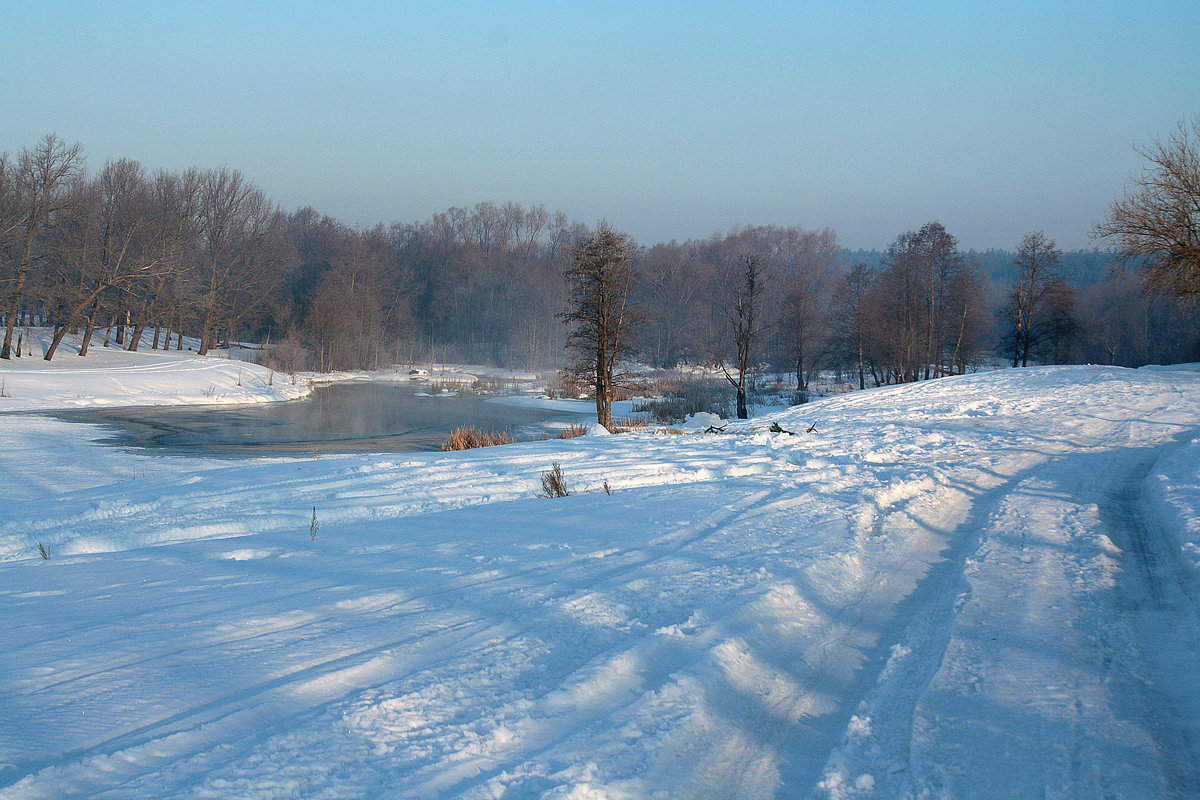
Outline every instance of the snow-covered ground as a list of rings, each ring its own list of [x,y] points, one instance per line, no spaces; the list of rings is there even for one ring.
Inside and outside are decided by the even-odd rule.
[[[844,395],[727,427],[725,434],[625,434],[464,451],[228,461],[159,456],[95,445],[99,430],[25,414],[0,417],[0,559],[0,798],[965,798],[969,797],[1146,798],[1200,796],[1200,442],[1200,373],[1067,366],[989,373]],[[541,474],[559,463],[572,495],[540,498]],[[12,382],[35,408],[40,385]]]
[[[211,356],[201,357],[189,350],[151,350],[148,336],[136,353],[105,346],[99,333],[82,359],[78,337],[66,337],[49,363],[40,356],[49,345],[50,334],[45,328],[28,330],[24,357],[0,362],[0,412],[121,406],[253,403],[297,399],[310,391],[309,378],[297,379],[245,361]]]

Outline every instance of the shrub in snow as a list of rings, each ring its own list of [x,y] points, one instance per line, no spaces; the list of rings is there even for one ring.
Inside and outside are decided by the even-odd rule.
[[[544,472],[541,477],[542,491],[537,497],[564,497],[569,495],[570,491],[566,488],[565,479],[560,466],[556,461],[549,471]]]

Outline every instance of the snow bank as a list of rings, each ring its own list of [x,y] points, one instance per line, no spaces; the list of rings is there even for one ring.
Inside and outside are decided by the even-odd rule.
[[[92,345],[87,356],[79,358],[79,341],[64,340],[53,361],[31,356],[0,361],[0,412],[123,406],[256,403],[295,399],[309,393],[309,383],[255,364],[214,355],[200,357],[189,351],[140,349],[135,352],[103,347],[102,340]]]
[[[700,412],[694,414],[688,415],[680,427],[687,430],[693,430],[704,431],[711,427],[723,427],[726,423],[719,415],[706,412]]]
[[[1184,371],[1193,372],[1200,371],[1200,363],[1186,363],[1167,365],[1147,365],[1138,368],[1149,371]]]
[[[1149,479],[1148,507],[1155,512],[1156,519],[1179,546],[1181,552],[1189,565],[1200,574],[1200,469],[1200,437],[1188,441],[1169,452],[1157,464]]]

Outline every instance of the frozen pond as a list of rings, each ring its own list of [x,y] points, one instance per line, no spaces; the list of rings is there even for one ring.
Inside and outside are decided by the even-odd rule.
[[[458,426],[472,426],[484,430],[508,430],[519,439],[532,439],[560,428],[581,417],[505,404],[470,395],[419,397],[413,384],[361,382],[328,385],[315,389],[306,400],[258,405],[150,407],[61,412],[54,415],[67,420],[104,423],[116,432],[107,443],[235,455],[263,455],[271,453],[320,452],[419,451],[438,450],[449,433]]]

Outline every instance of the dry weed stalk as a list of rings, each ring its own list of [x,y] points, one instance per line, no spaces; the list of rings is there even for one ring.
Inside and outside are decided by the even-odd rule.
[[[569,495],[570,491],[567,489],[564,476],[559,463],[555,462],[550,470],[543,473],[541,477],[542,492],[538,494],[538,497],[550,498],[551,497],[564,497]]]

